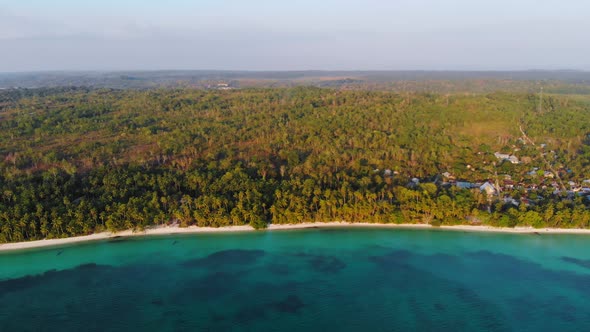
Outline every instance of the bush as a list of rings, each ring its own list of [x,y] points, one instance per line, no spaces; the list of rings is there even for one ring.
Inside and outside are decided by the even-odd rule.
[[[258,219],[250,224],[255,230],[260,230],[265,229],[268,227],[268,223],[262,220]]]

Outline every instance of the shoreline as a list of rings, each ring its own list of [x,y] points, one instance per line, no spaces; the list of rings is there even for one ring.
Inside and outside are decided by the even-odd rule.
[[[12,251],[48,247],[55,247],[63,245],[125,237],[133,237],[163,235],[186,234],[213,233],[242,232],[252,232],[257,231],[248,225],[243,225],[239,226],[229,226],[216,228],[212,227],[203,227],[193,226],[182,228],[175,226],[160,226],[136,232],[128,230],[115,233],[107,232],[103,232],[90,235],[55,239],[50,239],[0,244],[0,252]],[[433,226],[429,224],[387,224],[365,223],[337,222],[307,222],[309,223],[275,225],[271,224],[265,229],[259,231],[295,230],[299,229],[320,228],[355,227],[393,228],[406,229],[421,229],[457,231],[501,233],[518,234],[579,234],[590,235],[590,229],[537,228],[527,227],[505,228],[481,225],[451,225]]]

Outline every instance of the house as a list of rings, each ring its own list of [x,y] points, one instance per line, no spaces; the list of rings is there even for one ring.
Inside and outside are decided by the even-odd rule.
[[[407,185],[408,188],[412,189],[417,188],[420,183],[420,180],[417,178],[412,178],[410,182]]]
[[[490,196],[495,195],[497,192],[497,190],[493,184],[489,181],[485,183],[480,187],[480,190],[486,192],[487,195]]]
[[[495,152],[494,154],[497,159],[502,160],[506,160],[510,158],[510,155],[506,154],[498,153],[500,152]]]
[[[509,196],[505,196],[507,197],[504,197],[504,203],[509,204],[511,204],[517,207],[520,205],[520,202],[513,198]]]
[[[455,176],[451,174],[451,173],[447,171],[447,172],[442,173],[443,178],[448,181],[453,180],[455,180]]]
[[[469,223],[474,224],[482,224],[482,220],[474,216],[467,216],[466,219]]]
[[[506,179],[508,180],[504,180],[504,188],[509,189],[513,189],[514,187],[514,181],[510,180]]]
[[[513,164],[518,164],[520,163],[519,159],[515,156],[514,155],[504,154],[497,152],[493,155],[499,160],[504,161],[506,160],[512,163]]]
[[[470,189],[474,187],[472,183],[468,182],[457,181],[455,185],[459,188],[464,189]]]
[[[227,83],[218,83],[216,88],[219,90],[229,90],[234,89]]]

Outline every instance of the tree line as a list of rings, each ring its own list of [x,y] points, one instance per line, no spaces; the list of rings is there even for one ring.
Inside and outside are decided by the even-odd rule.
[[[0,242],[9,242],[80,235],[105,230],[141,229],[155,225],[177,223],[181,225],[218,226],[249,224],[260,229],[271,223],[344,220],[353,222],[458,224],[475,221],[498,226],[587,227],[590,218],[585,197],[556,195],[550,187],[532,193],[520,188],[509,194],[514,198],[527,197],[532,204],[515,205],[496,198],[492,202],[480,190],[434,185],[436,175],[448,171],[464,181],[482,181],[500,174],[509,174],[517,181],[547,186],[547,180],[528,174],[532,166],[542,167],[541,155],[564,173],[564,180],[581,182],[589,173],[590,148],[587,143],[590,124],[589,103],[558,95],[547,95],[540,113],[537,95],[500,93],[469,95],[402,94],[372,91],[345,91],[311,88],[210,91],[187,89],[149,90],[65,89],[0,92]],[[493,155],[495,151],[516,153],[529,159],[524,164],[497,163]],[[525,124],[529,136],[547,145],[543,150],[522,141],[517,124]],[[417,185],[408,185],[415,176],[422,181]]]

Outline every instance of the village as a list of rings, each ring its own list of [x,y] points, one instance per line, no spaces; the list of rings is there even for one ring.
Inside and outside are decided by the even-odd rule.
[[[407,185],[408,188],[417,188],[420,183],[434,183],[439,187],[448,189],[453,187],[470,190],[478,189],[488,196],[489,201],[502,201],[506,204],[511,204],[517,207],[523,204],[527,206],[535,205],[542,197],[540,193],[553,195],[572,200],[580,196],[590,203],[590,179],[585,179],[579,182],[573,181],[563,181],[562,178],[570,174],[571,170],[561,167],[556,170],[544,169],[540,167],[532,167],[525,174],[521,174],[518,180],[515,175],[494,173],[491,177],[477,181],[468,181],[447,171],[430,178],[420,179],[414,176]],[[516,155],[495,152],[494,156],[499,164],[506,162],[515,165],[519,165],[523,163]],[[383,174],[387,177],[400,174],[399,172],[386,169]],[[467,169],[475,170],[471,165],[466,165]],[[523,157],[528,158],[527,164],[531,162],[529,157]]]

